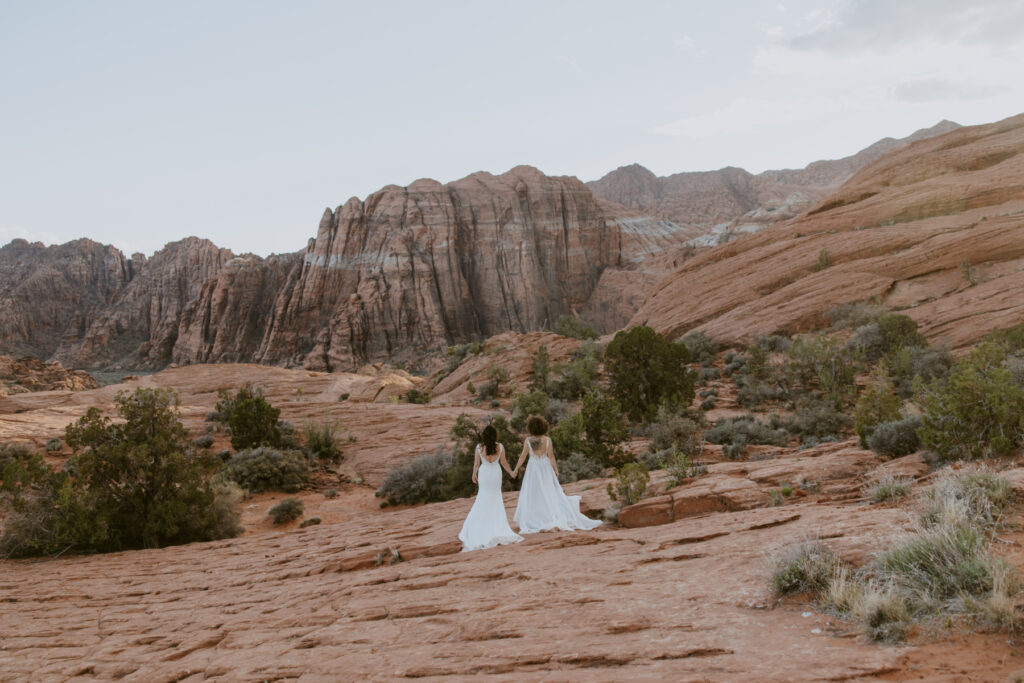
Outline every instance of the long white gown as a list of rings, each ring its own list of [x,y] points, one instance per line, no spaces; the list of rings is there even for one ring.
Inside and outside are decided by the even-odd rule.
[[[522,486],[513,519],[519,526],[519,533],[526,534],[555,529],[568,530],[589,530],[601,525],[601,521],[588,518],[579,511],[580,496],[566,496],[559,482],[551,463],[546,455],[535,455],[529,437],[525,441],[529,454]],[[549,446],[549,437],[544,437],[544,452]]]
[[[514,532],[509,525],[501,491],[502,477],[502,469],[499,462],[501,451],[492,463],[485,458],[483,449],[478,444],[477,453],[480,457],[480,465],[477,473],[478,481],[478,494],[458,536],[463,545],[463,552],[488,548],[500,545],[519,542],[524,539]]]

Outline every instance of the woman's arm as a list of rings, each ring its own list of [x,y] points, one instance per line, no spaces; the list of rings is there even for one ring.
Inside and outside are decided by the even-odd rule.
[[[476,446],[474,453],[474,464],[472,476],[472,481],[474,484],[478,483],[478,471],[480,464],[481,459],[479,446]]]
[[[523,448],[518,459],[517,460],[517,464],[512,474],[513,478],[517,476],[520,469],[525,461],[528,449],[526,442],[524,440]]]
[[[512,477],[514,478],[514,474],[507,461],[504,446],[500,444],[498,445],[499,451],[499,461],[504,470]]]
[[[550,462],[555,474],[557,479],[559,476],[558,467],[553,451],[553,447],[551,439],[548,436],[547,443],[546,454]]]

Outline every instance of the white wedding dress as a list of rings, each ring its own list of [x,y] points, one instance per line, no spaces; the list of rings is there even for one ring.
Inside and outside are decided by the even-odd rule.
[[[480,465],[477,473],[478,491],[476,498],[458,536],[463,545],[463,552],[488,548],[500,545],[519,542],[524,539],[514,532],[509,525],[501,490],[502,480],[502,469],[500,463],[501,449],[493,462],[486,460],[482,446],[477,445],[477,454],[480,458]]]
[[[580,496],[566,496],[547,456],[543,454],[535,456],[529,437],[525,441],[529,454],[519,498],[513,518],[519,527],[519,532],[525,534],[555,529],[568,530],[584,529],[589,530],[601,525],[601,521],[588,518],[579,511]],[[544,436],[544,452],[549,448],[550,440]]]

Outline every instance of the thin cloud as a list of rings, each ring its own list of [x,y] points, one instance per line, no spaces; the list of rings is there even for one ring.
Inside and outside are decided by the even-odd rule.
[[[868,50],[889,51],[910,42],[927,41],[995,46],[1018,45],[1024,41],[1024,32],[1019,31],[1024,22],[1024,0],[899,0],[852,0],[839,12],[829,16],[813,29],[791,39],[788,46],[795,50],[834,53],[847,53]]]
[[[956,82],[944,79],[923,79],[898,84],[894,89],[893,94],[896,100],[903,102],[914,103],[955,100],[960,101],[987,99],[1007,92],[1009,89],[1004,86],[987,85],[964,82]]]

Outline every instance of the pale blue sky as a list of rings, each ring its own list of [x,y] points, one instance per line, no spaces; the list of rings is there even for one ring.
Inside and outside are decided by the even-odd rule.
[[[0,245],[17,236],[54,244],[83,236],[149,255],[169,241],[196,234],[237,252],[285,252],[303,249],[323,210],[391,183],[405,185],[422,176],[448,182],[478,170],[500,173],[520,163],[590,181],[621,165],[639,162],[660,175],[734,165],[756,172],[845,156],[885,136],[900,137],[945,118],[971,125],[1024,112],[1024,0],[863,0],[739,2],[657,1],[353,2],[282,1],[66,2],[0,2]]]

